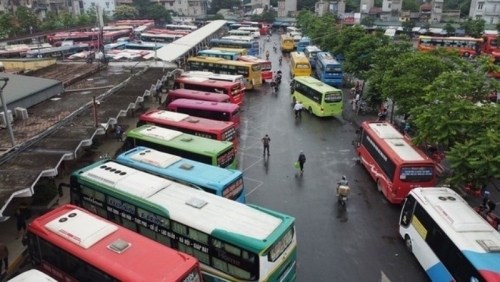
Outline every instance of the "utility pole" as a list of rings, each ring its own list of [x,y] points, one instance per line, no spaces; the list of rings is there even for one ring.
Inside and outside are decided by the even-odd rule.
[[[14,136],[11,124],[9,118],[7,104],[6,106],[5,100],[3,96],[3,89],[6,87],[9,80],[9,78],[5,77],[1,78],[0,77],[0,81],[3,81],[4,83],[2,87],[0,89],[0,100],[2,104],[3,109],[6,121],[7,128],[8,130],[12,145],[12,147],[15,147],[16,146],[16,142]]]

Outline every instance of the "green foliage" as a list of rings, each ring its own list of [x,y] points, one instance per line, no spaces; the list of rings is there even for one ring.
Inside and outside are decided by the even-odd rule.
[[[138,12],[136,8],[132,6],[126,5],[118,5],[120,6],[116,6],[114,13],[114,18],[118,20],[123,20],[134,19],[138,16]]]
[[[205,19],[210,20],[224,20],[224,16],[218,13],[217,14],[210,16],[209,16]]]
[[[172,18],[171,19],[171,14],[165,7],[158,3],[153,2],[148,0],[132,0],[132,6],[136,9],[137,13],[137,18],[144,19],[152,19],[158,22],[171,22]]]
[[[402,6],[402,10],[406,11],[417,12],[420,10],[420,3],[422,2],[418,2],[414,0],[403,0]]]
[[[81,13],[83,14],[78,15],[75,21],[75,23],[77,26],[81,26],[90,25],[92,22],[92,18],[86,13]]]
[[[28,33],[30,32],[30,27],[35,30],[37,30],[36,29],[38,25],[38,19],[32,10],[26,7],[21,6],[16,10],[15,15],[15,17],[18,23],[20,28],[25,32]]]
[[[408,34],[411,34],[412,31],[415,26],[415,22],[413,21],[406,21],[402,23],[403,31]]]
[[[61,27],[62,24],[61,23],[59,18],[55,12],[49,11],[46,13],[46,17],[44,21],[41,25],[40,28],[45,31],[55,30]]]
[[[453,34],[454,34],[456,30],[454,26],[453,27],[452,22],[447,22],[443,29],[447,32],[448,35]]]
[[[360,8],[360,1],[358,0],[347,0],[345,5],[345,11],[346,13],[359,12]],[[313,6],[314,8],[314,5]]]
[[[260,15],[252,15],[251,18],[252,21],[267,22],[271,23],[275,21],[276,17],[276,13],[273,11],[269,10],[269,11],[264,12]]]
[[[238,6],[238,8],[241,4],[241,1],[239,0],[212,0],[211,5],[211,14],[216,14],[219,10],[224,9],[231,9],[234,7]]]
[[[368,17],[364,17],[361,21],[360,24],[366,26],[370,27],[375,25],[376,18],[373,16],[366,16]]]
[[[297,10],[299,11],[306,10],[310,10],[310,9],[314,10],[315,4],[318,1],[316,0],[299,0],[301,1],[297,1]]]
[[[62,12],[59,16],[61,23],[63,27],[75,27],[76,25],[76,19],[73,15],[68,12]]]
[[[472,37],[477,37],[475,38],[481,37],[485,29],[485,20],[483,19],[473,19],[469,17],[464,21],[460,23],[460,27],[465,30],[466,34]]]
[[[22,31],[20,27],[16,24],[15,23],[15,17],[11,14],[7,13],[3,13],[5,14],[0,15],[0,35],[9,37],[17,35],[21,33],[22,33]]]
[[[346,49],[344,53],[345,61],[342,67],[345,72],[352,73],[357,77],[363,79],[368,78],[367,73],[372,67],[372,65],[377,62],[373,59],[377,49],[381,47],[385,46],[389,44],[389,38],[384,35],[378,35],[364,34],[354,42],[350,44],[350,48]],[[339,54],[340,50],[335,50],[338,51],[334,54]]]
[[[89,24],[93,25],[97,25],[99,23],[97,15],[96,8],[95,7],[91,7],[87,12],[86,14],[88,15],[89,19]],[[103,13],[103,19],[104,23],[105,23],[109,22],[109,18],[106,13]]]

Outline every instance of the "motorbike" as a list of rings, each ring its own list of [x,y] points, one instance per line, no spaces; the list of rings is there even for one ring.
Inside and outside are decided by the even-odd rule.
[[[278,74],[275,79],[277,84],[281,84],[282,78],[280,74]]]

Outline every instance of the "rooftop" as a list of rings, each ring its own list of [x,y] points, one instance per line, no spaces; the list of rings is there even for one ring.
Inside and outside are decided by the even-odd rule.
[[[61,83],[60,81],[49,79],[34,77],[27,77],[23,75],[11,74],[6,73],[2,73],[1,76],[9,79],[8,84],[3,91],[4,100],[7,105],[34,94],[45,89],[49,88],[53,86]],[[0,100],[0,105],[2,105],[1,102]]]

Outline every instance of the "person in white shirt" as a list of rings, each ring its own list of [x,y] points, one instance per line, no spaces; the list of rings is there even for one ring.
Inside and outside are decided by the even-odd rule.
[[[294,107],[295,114],[295,118],[301,118],[301,114],[303,107],[303,106],[300,101],[297,101]]]

